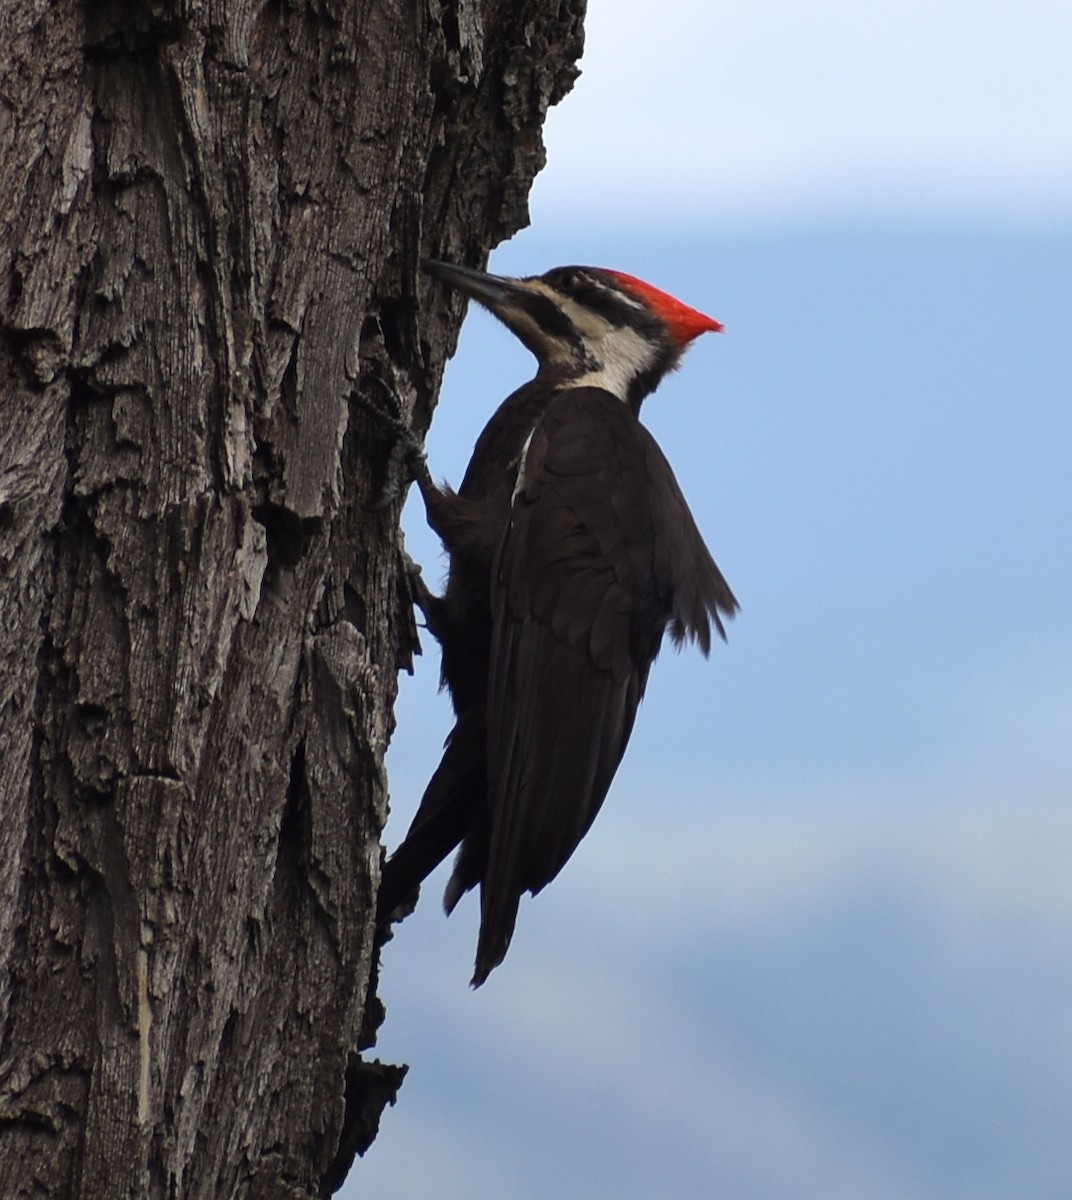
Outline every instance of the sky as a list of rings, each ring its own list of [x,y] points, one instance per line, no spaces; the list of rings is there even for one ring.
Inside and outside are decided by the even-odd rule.
[[[523,904],[509,957],[478,992],[469,989],[478,917],[473,896],[444,918],[442,868],[384,953],[380,991],[389,1011],[376,1053],[411,1069],[376,1143],[350,1174],[343,1197],[679,1200],[1067,1200],[1072,1193],[1072,870],[1072,71],[1072,8],[1056,4],[661,3],[655,32],[650,4],[591,0],[583,78],[547,122],[548,165],[532,193],[532,226],[493,254],[491,269],[526,275],[574,261],[636,273],[725,322],[727,335],[703,337],[643,409],[743,609],[709,657],[663,650],[618,778],[590,834],[556,881]],[[488,315],[471,311],[427,443],[433,472],[457,483],[479,430],[501,398],[531,374],[531,358]],[[416,677],[404,679],[392,752],[390,846],[401,839],[451,723],[428,638]],[[408,548],[435,584],[444,562],[412,499],[404,517]]]

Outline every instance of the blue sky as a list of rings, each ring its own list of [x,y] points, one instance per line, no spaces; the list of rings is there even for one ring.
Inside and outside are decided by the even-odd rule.
[[[443,918],[440,873],[385,953],[380,991],[389,1008],[378,1052],[412,1067],[397,1104],[342,1194],[393,1200],[474,1196],[771,1200],[1068,1200],[1072,1187],[1067,1115],[1072,1109],[1072,482],[1072,83],[1066,66],[1072,14],[1056,4],[707,5],[663,2],[655,40],[649,6],[593,0],[582,80],[548,123],[549,165],[533,191],[533,226],[492,257],[495,270],[531,274],[568,261],[614,266],[641,275],[727,323],[726,337],[704,337],[644,409],[743,608],[711,658],[663,652],[620,775],[592,832],[554,885],[523,905],[508,960],[476,994],[468,989],[478,916],[474,902]],[[490,317],[471,313],[428,440],[433,471],[458,482],[477,432],[500,399],[531,373],[531,360]],[[430,643],[416,679],[404,681],[391,757],[392,845],[401,838],[450,724]],[[408,545],[434,583],[443,564],[414,503],[405,516]]]

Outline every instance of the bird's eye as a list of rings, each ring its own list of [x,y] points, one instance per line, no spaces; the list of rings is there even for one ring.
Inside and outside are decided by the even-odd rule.
[[[562,289],[566,291],[572,291],[581,284],[581,278],[578,272],[571,270],[567,270],[560,276],[559,283]]]

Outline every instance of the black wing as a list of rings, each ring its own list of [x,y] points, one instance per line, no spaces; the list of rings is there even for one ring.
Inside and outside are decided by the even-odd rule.
[[[479,984],[506,954],[522,891],[536,892],[557,875],[595,819],[625,750],[652,663],[668,625],[676,640],[692,637],[708,652],[711,619],[722,634],[721,614],[732,615],[737,603],[705,546],[664,455],[630,409],[610,393],[589,387],[562,392],[535,427],[524,457],[510,517],[493,570],[491,599],[493,627],[488,698],[488,812],[479,847],[487,856],[482,882],[481,927],[474,984]],[[455,885],[472,886],[472,871]]]

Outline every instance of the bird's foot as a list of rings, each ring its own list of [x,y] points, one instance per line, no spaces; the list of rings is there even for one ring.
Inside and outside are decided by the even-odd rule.
[[[370,373],[364,377],[377,384],[381,394],[375,399],[358,391],[354,393],[354,402],[365,412],[389,432],[393,439],[388,455],[384,480],[380,493],[367,507],[373,511],[382,511],[398,499],[404,486],[413,481],[420,481],[429,474],[423,445],[404,417],[402,404],[394,388],[378,375]]]
[[[427,620],[429,609],[436,603],[438,599],[423,580],[422,567],[408,553],[405,549],[400,549],[402,566],[413,602]]]

